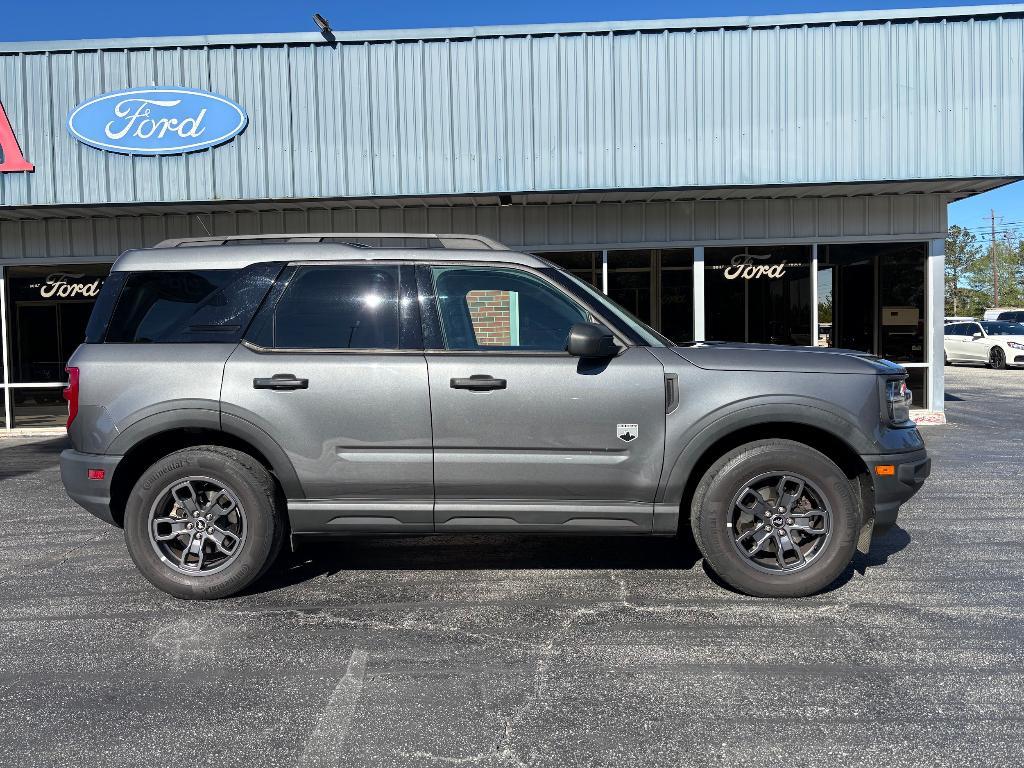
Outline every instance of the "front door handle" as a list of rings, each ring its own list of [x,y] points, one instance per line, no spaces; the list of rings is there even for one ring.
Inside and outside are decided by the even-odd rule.
[[[254,389],[265,389],[286,391],[289,390],[308,389],[308,379],[302,378],[297,378],[292,374],[275,374],[269,378],[253,378],[253,385]]]
[[[488,375],[473,375],[468,378],[453,378],[449,381],[452,389],[465,389],[473,391],[484,391],[506,389],[508,382],[504,379],[500,379],[494,378]]]

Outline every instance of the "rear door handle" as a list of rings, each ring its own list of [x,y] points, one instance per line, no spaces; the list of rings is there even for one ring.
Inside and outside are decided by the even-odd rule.
[[[308,379],[302,378],[297,378],[292,374],[275,374],[269,378],[253,378],[253,389],[289,390],[308,389]]]
[[[500,379],[494,378],[488,375],[473,375],[468,378],[454,378],[450,379],[450,386],[454,389],[465,389],[473,391],[484,391],[506,389],[508,382],[504,379]]]

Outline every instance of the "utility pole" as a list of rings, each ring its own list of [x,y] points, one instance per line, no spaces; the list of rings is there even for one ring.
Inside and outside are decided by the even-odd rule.
[[[994,209],[990,209],[991,232],[990,251],[990,256],[992,264],[993,280],[993,290],[994,308],[1000,307],[999,298],[999,284],[997,262],[996,240],[995,217]]]

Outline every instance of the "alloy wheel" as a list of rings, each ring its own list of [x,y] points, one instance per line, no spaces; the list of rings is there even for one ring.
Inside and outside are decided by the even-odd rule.
[[[820,556],[831,538],[832,514],[824,495],[809,479],[796,473],[773,472],[760,475],[747,482],[732,501],[729,522],[735,546],[748,564],[756,569],[772,572],[791,572],[804,569]]]
[[[1001,369],[1005,367],[1005,355],[1000,347],[993,347],[990,353],[990,366],[994,369]]]
[[[159,494],[150,512],[148,527],[151,544],[162,561],[173,570],[191,576],[205,576],[224,570],[239,554],[243,548],[247,531],[245,512],[236,494],[222,482],[208,477],[190,477],[173,482]]]

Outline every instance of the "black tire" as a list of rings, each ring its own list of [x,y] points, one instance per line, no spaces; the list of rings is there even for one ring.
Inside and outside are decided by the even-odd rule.
[[[696,542],[711,570],[728,585],[748,595],[763,597],[800,597],[817,593],[836,580],[852,561],[863,516],[859,499],[853,484],[836,464],[820,452],[801,443],[787,440],[763,440],[740,446],[728,452],[710,467],[695,490],[691,511],[691,524]],[[801,475],[813,485],[831,511],[830,532],[806,565],[797,570],[772,572],[756,565],[739,551],[733,532],[734,503],[737,497],[755,479],[773,473]]]
[[[950,361],[948,357],[948,353],[944,353],[944,364],[945,366],[949,366],[951,365]]]
[[[1006,358],[1003,351],[1000,347],[996,346],[991,349],[989,365],[993,370],[1006,370]]]
[[[275,561],[280,551],[285,529],[276,487],[268,471],[252,457],[239,451],[218,446],[199,446],[178,451],[162,458],[147,469],[136,483],[127,502],[124,528],[128,550],[137,567],[153,585],[173,596],[185,599],[217,599],[237,594],[259,579]],[[168,503],[169,488],[181,481],[202,482],[199,478],[211,479],[234,495],[243,511],[244,536],[239,536],[238,551],[224,556],[216,549],[208,547],[213,556],[222,556],[226,561],[214,573],[190,574],[181,572],[157,551],[161,545],[151,539],[149,518]],[[187,538],[196,534],[183,533]]]

